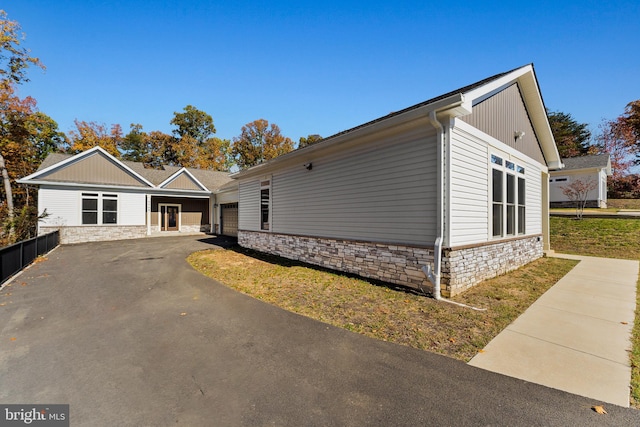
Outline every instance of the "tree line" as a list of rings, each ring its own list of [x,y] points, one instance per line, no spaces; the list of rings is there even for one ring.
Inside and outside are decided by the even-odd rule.
[[[606,153],[610,154],[612,169],[612,175],[608,181],[609,198],[640,198],[640,174],[632,172],[636,166],[640,166],[640,99],[628,103],[623,112],[616,119],[604,119],[599,125],[595,134],[589,130],[589,124],[576,121],[570,114],[558,111],[552,112],[547,112],[551,129],[561,157],[567,158]]]

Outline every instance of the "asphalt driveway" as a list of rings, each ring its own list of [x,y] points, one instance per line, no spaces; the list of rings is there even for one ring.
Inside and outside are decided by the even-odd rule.
[[[589,408],[598,402],[475,368],[452,359],[360,336],[280,309],[235,292],[193,270],[184,259],[190,252],[226,244],[221,240],[198,237],[171,237],[63,246],[51,253],[46,261],[35,264],[0,292],[0,403],[70,403],[71,426],[179,425],[194,426],[283,425],[293,426],[402,425],[640,425],[640,411],[605,404],[609,415],[598,415]]]

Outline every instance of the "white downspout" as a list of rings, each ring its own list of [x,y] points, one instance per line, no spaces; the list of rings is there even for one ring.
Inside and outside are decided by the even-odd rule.
[[[429,264],[422,268],[423,271],[434,286],[433,293],[433,297],[437,300],[441,300],[441,291],[440,287],[441,277],[441,263],[442,243],[444,231],[444,205],[443,201],[444,163],[443,155],[444,151],[444,128],[437,118],[435,110],[429,113],[429,119],[432,125],[436,128],[437,134],[437,197],[436,204],[437,208],[436,237],[434,244],[434,265],[433,270]]]
[[[429,119],[432,125],[436,128],[437,134],[437,166],[438,170],[437,177],[437,217],[436,238],[434,244],[434,268],[429,265],[423,266],[422,270],[434,286],[433,291],[433,297],[438,301],[442,301],[479,311],[484,311],[487,309],[478,308],[446,299],[441,297],[441,274],[442,250],[444,231],[444,164],[445,132],[443,127],[436,116],[436,111],[432,111],[429,115]]]

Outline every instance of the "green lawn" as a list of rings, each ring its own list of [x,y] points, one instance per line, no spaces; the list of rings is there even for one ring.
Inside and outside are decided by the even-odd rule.
[[[640,260],[640,219],[590,218],[579,220],[568,218],[552,217],[550,225],[551,246],[556,252],[614,258]],[[638,283],[636,317],[633,333],[631,359],[632,370],[631,401],[636,408],[640,408],[640,279]]]

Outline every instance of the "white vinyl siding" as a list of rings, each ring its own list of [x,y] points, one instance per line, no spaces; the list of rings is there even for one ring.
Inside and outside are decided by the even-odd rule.
[[[117,200],[117,225],[145,225],[145,193],[127,192],[119,192],[111,190],[103,191],[99,189],[57,188],[44,187],[39,188],[39,214],[46,208],[49,215],[39,224],[49,226],[77,226],[82,225],[82,194],[99,194],[100,198],[110,195],[115,195]],[[99,207],[98,215],[102,219],[102,209]]]
[[[451,137],[451,194],[450,222],[451,226],[450,243],[454,246],[486,241],[489,233],[489,212],[488,189],[490,184],[489,177],[490,171],[487,164],[488,146],[486,142],[473,135],[454,126]]]
[[[536,161],[531,161],[521,165],[525,167],[525,176],[526,188],[525,192],[526,202],[526,212],[525,235],[533,235],[542,233],[542,186],[541,181],[542,171],[540,166]]]
[[[598,187],[592,190],[588,193],[587,200],[598,200],[599,198],[606,201],[606,198],[600,198],[601,192],[600,188],[602,185],[602,176],[604,173],[604,187],[606,190],[606,175],[604,172],[592,170],[588,172],[561,171],[561,176],[556,173],[550,177],[550,202],[566,202],[570,201],[569,198],[562,193],[562,189],[573,182],[580,180],[585,183],[591,181],[598,184]],[[566,181],[556,180],[559,178],[566,178]]]
[[[125,192],[121,193],[118,193],[118,203],[119,225],[146,225],[146,215],[145,211],[146,207],[146,201],[145,194],[141,193],[130,193]]]
[[[258,231],[260,230],[260,178],[239,182],[239,192],[238,196],[239,208],[238,226],[239,230]]]
[[[525,235],[541,234],[542,230],[542,201],[541,182],[542,165],[486,134],[459,120],[455,120],[451,136],[450,208],[450,217],[448,223],[450,227],[450,245],[453,247],[486,242],[491,240],[491,211],[492,205],[491,168],[490,155],[493,153],[507,160],[525,168]],[[515,173],[517,189],[517,179],[521,174]]]
[[[38,190],[38,211],[40,215],[46,210],[48,216],[38,223],[41,225],[50,226],[57,225],[64,226],[77,225],[81,225],[81,212],[78,205],[79,201],[79,192],[74,190],[47,188],[43,186]]]
[[[436,193],[436,156],[435,137],[423,130],[383,140],[374,145],[329,156],[311,159],[312,169],[308,171],[303,164],[273,173],[272,190],[272,232],[358,240],[418,244],[431,244],[435,237]]]

